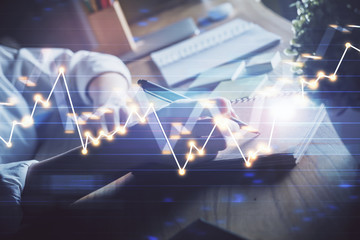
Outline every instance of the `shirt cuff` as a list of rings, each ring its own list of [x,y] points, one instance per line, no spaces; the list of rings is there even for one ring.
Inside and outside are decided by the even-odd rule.
[[[81,60],[87,62],[73,69],[75,70],[74,74],[76,79],[75,84],[80,96],[82,101],[87,105],[91,105],[92,102],[87,93],[89,84],[93,79],[102,74],[110,72],[120,74],[128,81],[129,87],[131,83],[131,76],[129,71],[125,64],[118,58],[112,55],[93,52],[84,52],[88,56]]]

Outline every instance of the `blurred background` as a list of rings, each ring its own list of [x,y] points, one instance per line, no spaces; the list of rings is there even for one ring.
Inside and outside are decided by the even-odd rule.
[[[86,12],[81,4],[82,0],[0,0],[0,44],[16,48],[25,47],[55,47],[68,48],[74,51],[81,50],[92,50],[95,40],[88,22],[86,19]],[[152,17],[160,12],[177,5],[193,3],[197,1],[202,1],[211,4],[211,0],[120,0],[121,5],[128,21],[131,26],[135,26],[137,30],[146,29],[155,25],[159,19]],[[360,112],[350,109],[341,114],[333,113],[332,120],[338,132],[343,139],[357,139],[360,131]],[[297,0],[262,0],[263,4],[278,14],[291,21],[297,17],[297,12],[296,7],[289,7]],[[134,38],[140,37],[135,33]],[[257,0],[248,0],[251,1],[259,1]]]
[[[69,48],[75,51],[82,49],[91,50],[92,41],[88,26],[83,22],[84,15],[80,5],[76,3],[82,0],[20,0],[16,1],[10,0],[2,0],[0,3],[0,43],[16,47],[62,47]],[[129,24],[141,24],[146,28],[146,20],[155,21],[151,16],[179,4],[185,4],[191,0],[119,0],[123,9]],[[296,0],[263,0],[263,3],[274,11],[290,20],[296,17],[296,9],[288,7]],[[211,2],[211,0],[203,0],[204,1]],[[192,2],[201,0],[192,0]]]

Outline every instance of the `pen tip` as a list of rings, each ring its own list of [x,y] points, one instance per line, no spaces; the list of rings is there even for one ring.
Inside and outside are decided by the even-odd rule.
[[[241,127],[241,129],[255,134],[260,135],[260,134],[259,130],[247,125],[245,125]]]

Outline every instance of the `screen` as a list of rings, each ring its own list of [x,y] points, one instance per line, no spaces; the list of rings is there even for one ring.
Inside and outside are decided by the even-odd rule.
[[[124,13],[128,22],[132,23],[151,16],[168,9],[187,2],[189,2],[192,0],[135,0],[137,1],[131,0],[119,0]]]

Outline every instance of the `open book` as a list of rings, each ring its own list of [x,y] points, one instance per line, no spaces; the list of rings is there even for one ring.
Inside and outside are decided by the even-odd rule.
[[[238,167],[245,166],[248,162],[255,165],[260,164],[271,165],[278,164],[293,165],[300,161],[318,128],[326,114],[324,106],[319,106],[302,96],[301,92],[296,91],[284,91],[278,94],[270,92],[265,95],[266,91],[260,91],[259,89],[266,85],[267,79],[266,75],[261,75],[254,78],[245,78],[238,81],[234,81],[222,82],[212,93],[209,97],[227,97],[232,99],[232,107],[241,120],[246,123],[251,127],[260,131],[261,135],[256,135],[248,131],[242,130],[238,133],[227,136],[227,148],[219,152],[214,161],[223,164],[227,166],[233,163]],[[256,161],[257,158],[265,159],[267,161]],[[167,146],[165,139],[163,145]],[[235,100],[235,96],[241,97]],[[202,167],[208,164],[202,163]],[[162,139],[160,135],[158,139]]]

